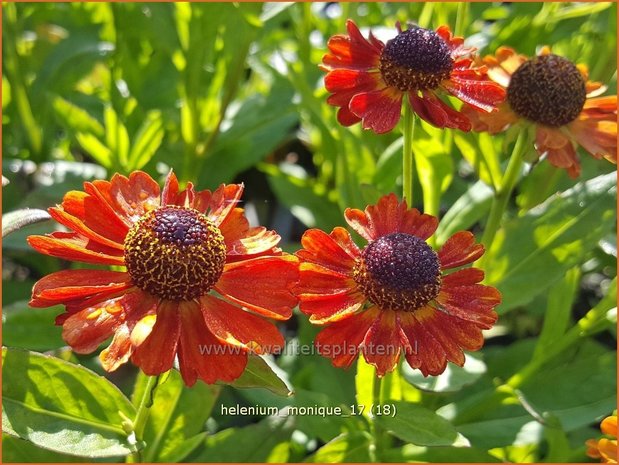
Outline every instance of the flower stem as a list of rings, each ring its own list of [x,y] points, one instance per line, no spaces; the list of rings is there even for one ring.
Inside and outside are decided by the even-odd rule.
[[[372,447],[370,449],[370,457],[373,462],[376,463],[380,462],[381,457],[380,453],[382,446],[382,438],[383,432],[381,427],[376,421],[376,413],[374,413],[371,420],[371,425],[370,427],[373,439]],[[372,405],[373,411],[376,412],[376,407],[381,404],[382,378],[378,377],[378,374],[375,374],[373,386]]]
[[[404,139],[403,144],[403,196],[409,207],[412,207],[413,201],[413,181],[414,159],[413,148],[412,146],[416,121],[414,112],[408,103],[405,103],[404,107],[403,130],[403,135]]]
[[[519,134],[516,141],[505,172],[500,185],[493,200],[488,220],[481,240],[487,252],[491,248],[500,225],[503,216],[524,162],[523,156],[528,142],[528,134],[526,130],[522,130]]]
[[[139,443],[143,440],[144,430],[150,413],[150,409],[154,402],[154,391],[158,384],[159,376],[148,376],[146,385],[138,407],[136,416],[133,422],[133,430],[138,447],[142,445]],[[138,450],[128,457],[127,462],[132,463],[139,463],[142,459],[140,450]]]

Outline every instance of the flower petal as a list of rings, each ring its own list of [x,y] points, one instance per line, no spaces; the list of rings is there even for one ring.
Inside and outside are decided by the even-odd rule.
[[[156,321],[149,336],[137,347],[131,357],[132,362],[141,368],[144,373],[148,375],[153,376],[163,373],[171,369],[175,358],[180,334],[180,328],[181,324],[179,314],[188,310],[184,307],[192,306],[175,302],[163,300],[157,309],[157,314]]]
[[[364,212],[357,209],[346,209],[345,214],[346,221],[353,229],[368,241],[375,240],[381,237],[392,233],[399,232],[410,234],[425,240],[434,233],[438,225],[438,220],[430,215],[422,214],[416,209],[407,207],[406,201],[399,202],[394,193],[381,197],[376,205],[367,206]]]
[[[466,321],[474,323],[479,327],[483,329],[489,329],[493,326],[497,319],[497,315],[493,309],[501,303],[501,295],[498,290],[492,287],[478,284],[458,286],[443,286],[436,300],[442,310],[448,314]]]
[[[33,288],[30,306],[35,307],[47,307],[79,298],[87,297],[95,294],[104,295],[132,287],[131,279],[128,273],[103,270],[80,269],[82,270],[64,270],[47,275],[36,283]]]
[[[178,180],[176,176],[172,170],[167,175],[163,190],[161,194],[161,205],[178,205],[176,202],[179,191],[179,185]]]
[[[403,93],[395,88],[387,87],[382,89],[359,93],[353,96],[350,101],[349,108],[353,113],[362,119],[362,127],[365,129],[371,129],[378,134],[389,132],[395,127],[400,119]]]
[[[242,208],[235,208],[226,218],[225,220],[219,227],[224,239],[226,245],[228,257],[231,258],[245,257],[262,254],[274,250],[281,239],[281,237],[274,231],[268,230],[263,227],[258,227],[250,228]]]
[[[45,236],[29,236],[26,241],[37,251],[44,254],[72,261],[79,261],[87,263],[114,265],[124,265],[123,251],[117,249],[113,249],[88,239],[76,233],[68,232],[55,232]]]
[[[200,298],[201,308],[205,323],[212,334],[221,342],[231,346],[241,347],[248,352],[259,354],[272,353],[278,353],[284,345],[284,339],[274,324],[254,315],[213,296],[205,295]]]
[[[379,310],[374,307],[360,313],[330,325],[318,333],[315,340],[315,346],[320,354],[331,359],[334,366],[339,367],[349,367],[353,361],[361,351],[360,347],[368,331],[374,322],[379,316]]]
[[[378,316],[367,332],[363,341],[362,348],[364,357],[368,363],[376,367],[376,372],[378,376],[383,376],[388,372],[393,371],[397,365],[401,352],[402,346],[408,343],[406,337],[400,328],[398,317],[398,312],[390,310],[381,309]]]
[[[125,311],[125,317],[123,322],[115,329],[113,339],[109,346],[98,355],[104,369],[109,372],[115,371],[121,365],[128,361],[133,352],[132,335],[133,329],[145,318],[154,318],[157,305],[157,300],[149,295],[140,291],[136,291],[123,297],[120,302]]]
[[[495,110],[498,104],[502,103],[505,99],[506,93],[505,89],[499,85],[489,80],[471,79],[461,78],[455,70],[449,80],[443,82],[442,86],[450,93],[466,103],[487,112]]]
[[[585,150],[596,158],[605,158],[612,163],[617,164],[617,122],[615,121],[588,119],[580,120],[580,119],[570,124],[570,129],[575,139]]]
[[[122,242],[117,242],[99,234],[88,227],[78,218],[64,211],[60,208],[49,208],[48,212],[52,218],[69,229],[74,231],[83,236],[89,239],[105,246],[123,251],[124,247]]]
[[[104,237],[119,244],[123,243],[129,228],[128,224],[117,214],[91,183],[85,183],[84,187],[87,192],[75,191],[70,191],[64,196],[62,204],[62,209],[67,213],[80,219],[86,227]]]
[[[301,300],[299,306],[300,310],[304,313],[310,315],[310,322],[321,325],[346,319],[360,309],[366,300],[365,296],[359,290],[348,290],[339,292],[335,294],[308,294],[300,296]]]
[[[475,237],[470,231],[461,231],[451,236],[445,243],[438,253],[441,269],[446,269],[455,268],[472,262],[481,257],[484,253],[484,245],[475,243]]]
[[[416,317],[416,313],[433,310],[429,307],[425,307],[414,312],[401,312],[400,319],[400,327],[407,338],[409,342],[408,350],[405,351],[405,357],[410,366],[421,371],[424,376],[432,375],[435,376],[444,372],[447,364],[447,359],[445,351],[438,341],[427,331],[425,327]]]
[[[431,91],[423,91],[421,96],[417,95],[413,92],[408,93],[410,103],[415,112],[424,120],[434,126],[440,128],[452,128],[459,129],[466,132],[471,130],[471,124],[467,117],[450,107],[440,99]]]
[[[93,185],[102,195],[106,196],[109,203],[116,212],[127,220],[129,224],[133,224],[142,216],[147,212],[160,206],[160,200],[159,196],[160,192],[159,185],[147,174],[141,171],[135,171],[130,174],[129,178],[118,174],[114,175],[109,183],[106,181],[93,181]]]
[[[330,235],[318,229],[310,229],[305,232],[302,237],[301,242],[303,249],[295,253],[299,258],[305,261],[318,264],[324,267],[345,275],[351,274],[357,255],[351,255],[356,252],[349,234],[344,228],[336,227]]]
[[[119,325],[124,321],[126,309],[124,303],[129,297],[123,296],[124,297],[108,300],[95,306],[88,307],[78,312],[72,314],[64,321],[62,334],[63,338],[72,349],[78,353],[90,353],[97,349],[100,344],[111,336]]]
[[[505,130],[511,125],[517,122],[519,118],[510,108],[508,103],[502,103],[497,106],[497,111],[490,113],[485,112],[466,104],[461,108],[461,112],[471,122],[473,130],[477,132],[487,132],[490,134],[496,134]]]
[[[484,277],[484,273],[481,269],[475,268],[466,268],[451,273],[447,275],[443,275],[442,280],[442,286],[445,287],[447,286],[451,287],[474,284],[478,283],[482,281]]]
[[[359,69],[366,69],[375,68],[379,65],[380,54],[384,46],[382,43],[371,36],[370,42],[363,37],[353,20],[347,20],[346,26],[348,32],[348,36],[342,35],[336,35],[330,38],[327,44],[330,52],[323,57],[322,64],[324,69],[329,70],[338,68]]]
[[[238,378],[243,372],[247,363],[247,353],[239,347],[233,347],[218,341],[207,328],[203,315],[197,305],[190,305],[183,309],[181,316],[182,327],[178,349],[180,371],[184,381],[188,386],[192,386],[198,378],[208,384],[212,384],[218,381],[229,383]]]
[[[298,261],[295,256],[284,255],[276,257],[263,257],[227,264],[221,277],[214,288],[224,297],[239,304],[260,315],[280,320],[289,318],[298,300],[292,291],[298,280]]]
[[[231,184],[229,185],[221,184],[212,194],[209,205],[210,210],[207,214],[208,219],[214,222],[218,226],[222,224],[230,213],[234,210],[242,195],[244,188],[243,184]]]

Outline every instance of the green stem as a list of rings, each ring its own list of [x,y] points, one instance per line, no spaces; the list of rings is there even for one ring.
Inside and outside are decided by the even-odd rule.
[[[376,421],[376,413],[374,413],[371,422],[371,432],[373,439],[373,448],[370,449],[372,462],[376,463],[380,462],[381,457],[382,439],[383,432],[381,427]],[[378,405],[382,405],[381,404],[382,378],[378,377],[378,374],[375,374],[373,386],[372,406],[375,412]]]
[[[506,170],[503,176],[500,186],[495,194],[492,204],[489,217],[481,240],[486,250],[490,250],[501,223],[501,221],[523,165],[524,161],[523,156],[525,152],[528,141],[528,134],[525,128],[519,134],[516,141]]]
[[[150,414],[150,409],[154,402],[154,391],[158,384],[159,376],[148,376],[146,385],[144,389],[143,394],[138,407],[135,419],[133,422],[133,430],[138,447],[141,447],[141,442],[143,438],[146,423]],[[139,449],[127,458],[127,463],[139,463],[142,459],[140,450]]]
[[[404,139],[403,144],[403,196],[410,208],[413,204],[413,179],[414,161],[413,146],[412,148],[415,126],[415,115],[409,104],[405,102],[404,107],[403,130],[403,135]]]

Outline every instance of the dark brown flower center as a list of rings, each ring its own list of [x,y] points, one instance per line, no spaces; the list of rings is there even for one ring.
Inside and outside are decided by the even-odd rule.
[[[448,45],[436,32],[418,27],[414,27],[399,34],[387,42],[381,54],[379,67],[382,76],[386,83],[402,91],[432,89],[437,88],[442,81],[449,78],[453,67],[453,62]]]
[[[353,272],[353,277],[360,287],[366,297],[373,303],[384,309],[412,311],[425,305],[437,296],[440,290],[441,282],[440,266],[437,254],[432,249],[425,241],[417,237],[403,233],[394,233],[382,237],[370,243],[363,251],[362,256],[355,265]]]
[[[195,210],[176,206],[166,206],[149,212],[136,222],[125,238],[125,264],[134,284],[139,288],[161,298],[180,301],[193,299],[209,292],[222,274],[226,258],[226,247],[220,230],[206,216]]]
[[[553,127],[559,127],[574,121],[582,111],[586,98],[585,81],[576,66],[568,60],[560,56],[549,54],[533,58],[522,64],[513,74],[507,90],[507,99],[512,109],[520,116],[537,123]]]

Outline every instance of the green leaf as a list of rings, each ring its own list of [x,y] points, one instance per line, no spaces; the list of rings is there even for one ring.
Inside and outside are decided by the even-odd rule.
[[[160,146],[164,136],[165,132],[163,125],[163,121],[161,112],[157,110],[149,111],[142,125],[133,139],[133,143],[130,151],[127,170],[129,171],[139,169],[148,163]]]
[[[468,385],[472,384],[478,380],[486,371],[486,366],[482,360],[467,354],[464,366],[462,367],[449,363],[446,369],[442,374],[435,376],[424,377],[419,370],[414,370],[406,362],[402,366],[402,373],[404,377],[408,382],[422,390],[433,392],[452,392],[457,391]]]
[[[55,325],[55,317],[61,313],[63,309],[59,306],[43,309],[29,307],[27,300],[22,300],[4,307],[2,312],[3,330],[3,344],[9,347],[20,348],[41,351],[57,349],[66,345],[62,338],[62,328]]]
[[[454,142],[463,156],[473,168],[481,180],[489,186],[496,188],[501,178],[501,172],[498,160],[498,153],[492,140],[486,133],[472,133],[454,132]]]
[[[129,151],[129,136],[126,128],[111,105],[106,105],[104,109],[105,137],[106,147],[110,150],[118,164],[123,167],[127,166],[127,159]]]
[[[369,433],[362,431],[345,433],[337,437],[323,446],[305,462],[315,463],[366,463],[371,461],[370,451],[370,446],[372,442],[372,438]]]
[[[423,447],[407,444],[401,447],[390,449],[381,454],[381,459],[386,462],[417,462],[440,463],[500,463],[501,461],[484,450],[472,447],[447,447],[443,446],[437,447]]]
[[[488,214],[492,202],[493,192],[491,188],[482,181],[478,181],[469,188],[451,207],[444,216],[440,222],[436,233],[437,237],[437,244],[443,244],[450,237],[457,232],[470,229],[476,223]]]
[[[568,269],[580,264],[601,239],[612,229],[616,220],[615,210],[616,198],[616,173],[610,173],[576,185],[572,189],[555,195],[522,216],[506,222],[503,229],[498,232],[493,247],[483,259],[482,266],[486,271],[486,282],[500,289],[503,299],[499,311],[503,313],[517,306],[526,304],[566,273]]]
[[[2,238],[26,226],[44,221],[50,220],[51,216],[44,210],[32,209],[24,209],[20,210],[14,211],[2,215]]]
[[[52,106],[56,114],[61,120],[64,126],[69,128],[73,131],[86,133],[90,133],[97,137],[104,137],[104,128],[98,120],[90,115],[87,111],[82,108],[59,96],[53,98]]]
[[[61,453],[86,457],[117,457],[132,453],[132,447],[123,428],[124,421],[135,417],[135,410],[127,398],[109,381],[85,368],[56,358],[32,352],[3,348],[2,425],[5,433],[30,441],[35,445]]]
[[[427,408],[414,404],[387,400],[384,404],[391,404],[395,405],[395,414],[392,416],[375,416],[374,420],[382,427],[397,437],[403,440],[417,445],[438,446],[452,445],[457,441],[458,435],[454,427],[446,420]]]
[[[245,463],[270,462],[272,457],[277,456],[279,462],[283,462],[279,449],[281,445],[288,442],[293,430],[290,420],[279,417],[269,417],[256,424],[240,428],[227,428],[206,438],[206,446],[201,453],[192,458],[191,462],[228,462]]]
[[[146,444],[142,454],[145,462],[181,462],[199,445],[206,422],[218,397],[221,387],[210,385],[199,382],[190,388],[185,385],[179,373],[175,370],[171,370],[166,378],[155,389],[154,400],[145,429],[143,439]],[[142,398],[148,377],[141,372],[138,376],[132,398],[135,406]]]
[[[82,132],[76,134],[76,138],[78,142],[86,152],[100,164],[106,168],[110,168],[113,166],[114,162],[112,155],[112,151],[92,133],[80,133]]]
[[[51,462],[62,463],[79,463],[85,460],[82,458],[61,454],[35,446],[30,442],[17,438],[6,435],[2,436],[2,463],[47,463]]]
[[[282,379],[278,375],[274,370],[270,363],[266,359],[256,355],[250,355],[248,361],[246,368],[242,375],[228,385],[238,388],[263,388],[281,396],[291,396],[293,393]]]

